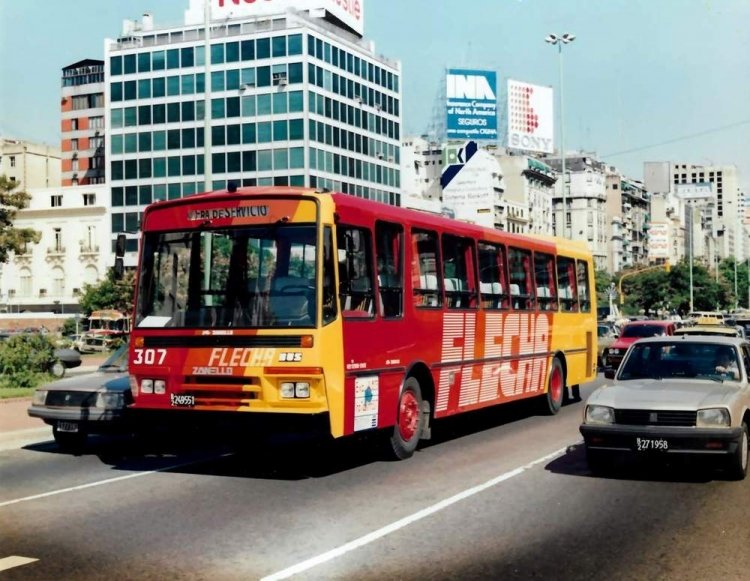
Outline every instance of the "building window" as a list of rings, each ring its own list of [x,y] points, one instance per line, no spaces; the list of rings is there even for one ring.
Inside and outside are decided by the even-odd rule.
[[[94,193],[84,193],[83,196],[83,205],[86,206],[91,206],[95,205],[96,201],[96,194]]]
[[[71,121],[71,130],[75,131],[79,129],[79,119],[77,118],[73,118]]]
[[[10,167],[16,167],[16,157],[14,156],[9,156]]]
[[[54,231],[54,250],[57,252],[61,252],[64,250],[62,242],[62,233],[61,228],[54,228],[53,233]]]
[[[51,198],[51,207],[62,207],[62,195],[52,195]]]

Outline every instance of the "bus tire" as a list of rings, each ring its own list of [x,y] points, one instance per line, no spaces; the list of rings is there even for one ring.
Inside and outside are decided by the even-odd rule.
[[[418,380],[414,377],[408,377],[405,382],[399,398],[396,423],[393,428],[389,441],[389,449],[394,459],[403,460],[412,456],[418,445],[423,426],[422,401],[421,390]]]
[[[553,358],[551,366],[546,393],[541,397],[541,408],[543,413],[547,415],[554,415],[561,409],[566,389],[565,380],[565,376],[562,364],[558,358]]]

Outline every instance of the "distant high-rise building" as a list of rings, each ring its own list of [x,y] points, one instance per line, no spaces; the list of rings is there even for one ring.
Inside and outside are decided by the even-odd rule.
[[[104,62],[100,60],[86,59],[63,68],[61,109],[62,153],[62,186],[101,184],[105,183],[105,137]]]
[[[362,39],[356,28],[345,25],[353,16],[336,2],[297,2],[297,9],[279,13],[253,14],[253,10],[272,11],[272,5],[214,3],[208,48],[206,44],[203,2],[192,0],[183,26],[155,29],[148,13],[141,22],[126,22],[120,39],[106,42],[106,99],[108,110],[108,177],[112,190],[112,232],[137,232],[141,211],[154,200],[179,198],[205,190],[225,188],[231,180],[241,186],[267,185],[321,187],[400,206],[401,64],[377,56],[371,43]],[[136,250],[136,240],[129,240],[129,250]]]

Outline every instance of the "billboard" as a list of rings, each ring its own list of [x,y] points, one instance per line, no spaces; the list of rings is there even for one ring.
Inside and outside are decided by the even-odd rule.
[[[248,16],[265,16],[282,14],[289,8],[314,13],[323,9],[362,37],[364,30],[364,0],[190,0],[190,4],[185,13],[185,24],[190,25],[204,23],[204,2],[210,2],[211,16],[212,21]]]
[[[648,235],[648,253],[649,259],[664,258],[664,259],[669,258],[669,224],[665,223],[651,223]]]
[[[446,130],[446,137],[450,140],[489,140],[496,141],[498,137],[497,124],[497,108],[496,75],[495,71],[488,71],[461,69],[451,69],[447,71],[446,82],[447,115]]]
[[[508,79],[508,147],[512,148],[545,153],[554,153],[554,121],[553,92],[552,88],[535,85]]]

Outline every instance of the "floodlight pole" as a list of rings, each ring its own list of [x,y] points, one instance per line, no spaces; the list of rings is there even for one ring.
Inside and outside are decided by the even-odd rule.
[[[563,86],[563,68],[562,45],[571,43],[576,38],[574,34],[566,33],[560,36],[553,34],[548,35],[544,40],[550,44],[557,45],[559,57],[559,93],[560,111],[559,115],[560,137],[560,145],[562,184],[562,236],[569,239],[569,234],[567,224],[567,195],[566,164],[564,140],[564,109]]]

